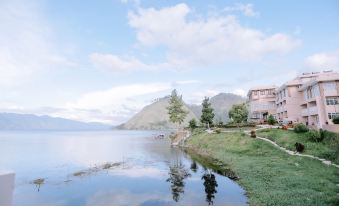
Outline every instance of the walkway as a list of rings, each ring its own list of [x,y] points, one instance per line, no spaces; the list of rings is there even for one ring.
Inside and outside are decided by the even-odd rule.
[[[179,133],[178,131],[176,135],[175,133],[175,137],[172,141],[171,144],[172,146],[176,146],[181,145],[189,136],[190,138],[191,133],[188,131],[179,131]]]
[[[335,167],[339,168],[339,165],[336,164],[331,162],[331,161],[321,158],[311,155],[304,154],[298,153],[294,151],[292,151],[280,146],[276,143],[275,142],[270,140],[266,138],[260,137],[257,136],[256,138],[270,143],[274,145],[274,146],[287,153],[290,155],[297,156],[306,157],[318,160],[320,161],[324,164],[329,166],[331,165]],[[249,135],[250,135],[250,131],[244,131]],[[258,128],[260,129],[256,129],[256,131],[263,129],[266,129],[264,128]]]

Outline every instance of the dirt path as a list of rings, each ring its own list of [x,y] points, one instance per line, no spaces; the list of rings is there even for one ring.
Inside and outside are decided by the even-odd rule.
[[[298,153],[294,151],[292,151],[280,146],[276,143],[275,142],[270,140],[266,138],[260,137],[257,136],[256,138],[270,143],[274,145],[274,146],[287,153],[290,155],[297,156],[306,157],[318,160],[322,162],[324,164],[329,166],[331,165],[337,168],[339,168],[339,165],[336,164],[331,162],[331,161],[321,158],[311,155],[304,154]],[[246,131],[244,132],[250,135],[250,131]],[[266,129],[264,128],[259,128],[261,129],[256,129],[256,131],[263,129]]]
[[[171,145],[173,146],[177,146],[184,142],[189,136],[190,138],[190,132],[188,131],[179,131],[176,135],[174,139],[172,141]]]

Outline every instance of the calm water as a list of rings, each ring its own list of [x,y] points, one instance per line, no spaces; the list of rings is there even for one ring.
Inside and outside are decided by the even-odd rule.
[[[0,169],[16,171],[16,186],[14,194],[14,206],[35,206],[44,205],[48,206],[81,205],[93,206],[146,205],[219,205],[247,205],[244,190],[229,178],[216,174],[208,168],[194,161],[186,154],[178,149],[170,148],[168,140],[161,140],[153,138],[158,132],[150,131],[98,131],[94,132],[0,132]],[[39,178],[45,178],[44,184],[38,185],[33,184],[32,181]]]

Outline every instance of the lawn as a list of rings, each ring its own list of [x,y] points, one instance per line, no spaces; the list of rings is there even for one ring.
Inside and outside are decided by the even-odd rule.
[[[240,178],[238,182],[246,191],[250,205],[292,205],[296,206],[300,205],[339,205],[339,187],[335,185],[339,183],[339,169],[327,166],[318,161],[303,157],[291,156],[279,150],[270,144],[258,139],[253,139],[243,133],[237,132],[231,133],[209,134],[203,132],[196,133],[187,141],[186,145],[190,151],[208,157],[216,159],[222,162],[235,172]]]
[[[279,145],[293,151],[295,148],[294,143],[299,142],[305,145],[305,149],[304,153],[316,156],[330,160],[339,165],[339,134],[327,132],[325,138],[322,142],[315,142],[311,141],[309,137],[309,133],[295,133],[294,131],[278,129],[265,129],[257,131],[257,136],[264,137],[271,140],[275,142]]]

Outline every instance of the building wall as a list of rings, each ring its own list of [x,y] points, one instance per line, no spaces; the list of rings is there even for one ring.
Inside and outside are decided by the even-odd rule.
[[[283,120],[292,121],[296,123],[301,122],[312,128],[323,128],[332,131],[339,132],[339,125],[334,125],[329,115],[339,115],[339,75],[337,72],[327,71],[322,72],[314,72],[301,75],[285,84],[278,89],[276,91],[274,95],[261,95],[258,87],[256,92],[251,90],[249,92],[249,96],[250,116],[255,113],[263,114],[264,112],[275,115],[278,120]],[[334,100],[330,100],[331,103],[336,105],[327,105],[327,98],[337,98]],[[273,107],[266,108],[269,103]]]
[[[248,103],[249,105],[249,119],[250,121],[261,122],[265,121],[263,114],[270,114],[275,115],[276,113],[275,100],[275,88],[264,88],[266,89],[262,89],[250,90],[248,95],[249,99]]]
[[[319,82],[313,85],[307,87],[300,91],[299,92],[303,95],[304,101],[301,105],[301,110],[302,122],[308,125],[313,128],[321,128],[337,132],[339,131],[339,125],[334,125],[332,121],[329,117],[329,113],[339,115],[339,85],[339,80],[335,81]],[[329,98],[338,100],[335,104],[333,99],[332,103],[337,105],[327,105],[327,99]],[[336,86],[330,90],[328,90],[325,84],[331,83]]]
[[[302,101],[302,97],[298,91],[298,87],[297,85],[293,86],[284,86],[278,90],[279,95],[276,100],[277,109],[278,117],[279,120],[287,120],[295,122],[300,122],[301,120],[301,114],[300,116],[301,111],[300,102]]]

